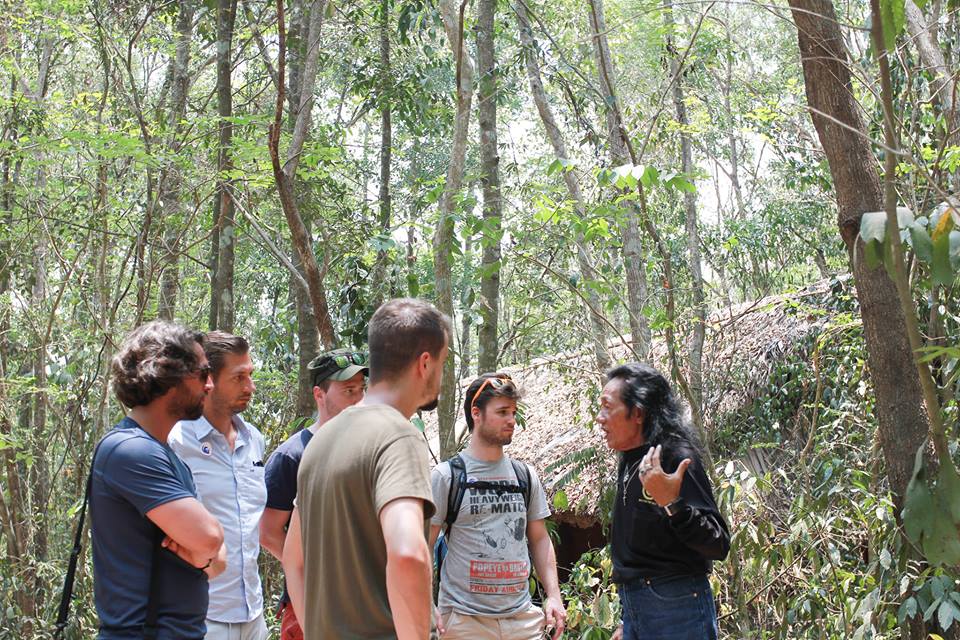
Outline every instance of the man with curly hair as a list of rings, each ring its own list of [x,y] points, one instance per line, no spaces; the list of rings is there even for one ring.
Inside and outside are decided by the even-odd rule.
[[[114,389],[120,402],[130,409],[129,414],[101,439],[94,454],[90,500],[95,602],[100,622],[99,639],[152,638],[159,640],[204,638],[208,599],[208,579],[223,571],[226,561],[222,525],[200,504],[190,471],[167,444],[168,435],[178,420],[199,418],[212,383],[201,334],[170,322],[154,321],[137,328],[124,340],[111,364]]]

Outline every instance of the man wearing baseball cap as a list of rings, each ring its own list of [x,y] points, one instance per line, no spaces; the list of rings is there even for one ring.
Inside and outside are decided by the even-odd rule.
[[[297,491],[297,474],[304,449],[318,428],[346,408],[356,404],[363,398],[368,370],[366,353],[342,349],[321,353],[309,363],[317,412],[317,419],[312,425],[297,432],[278,447],[266,463],[265,478],[267,489],[267,501],[260,525],[260,545],[281,560],[288,525]],[[280,603],[281,627],[281,640],[302,640],[303,635],[285,589]]]

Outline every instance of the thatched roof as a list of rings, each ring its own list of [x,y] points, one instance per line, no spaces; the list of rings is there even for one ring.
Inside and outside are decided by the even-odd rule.
[[[588,447],[595,447],[599,455],[597,462],[588,466],[579,477],[563,486],[569,505],[560,516],[567,519],[591,518],[596,512],[605,477],[615,469],[616,459],[606,448],[602,433],[594,422],[601,377],[592,354],[582,351],[539,358],[525,366],[505,368],[517,383],[523,397],[525,425],[515,433],[513,443],[506,448],[507,455],[531,463],[537,470],[551,499],[574,463],[556,463]],[[802,348],[805,337],[818,331],[832,316],[823,303],[831,296],[830,281],[822,281],[796,293],[772,296],[717,312],[709,318],[703,361],[705,427],[707,431],[725,415],[750,405],[766,386],[772,367],[779,361]],[[629,346],[630,338],[610,340],[608,352],[614,363],[636,360]],[[662,339],[655,339],[649,361],[665,373],[669,373],[666,346]],[[436,414],[425,415],[427,437],[434,454],[439,451]],[[456,428],[459,436],[465,429],[465,423],[460,411]],[[471,379],[461,381],[459,407],[462,402],[462,393]]]

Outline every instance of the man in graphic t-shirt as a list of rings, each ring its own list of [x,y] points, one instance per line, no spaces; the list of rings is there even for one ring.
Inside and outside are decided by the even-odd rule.
[[[538,640],[546,627],[553,628],[553,638],[559,638],[565,629],[566,615],[559,589],[555,554],[544,521],[550,514],[542,486],[534,471],[522,462],[512,461],[503,454],[503,447],[512,441],[519,396],[516,386],[506,374],[488,374],[478,377],[465,392],[464,412],[471,435],[469,446],[456,458],[436,466],[431,479],[436,511],[431,521],[431,548],[443,528],[447,549],[441,568],[438,608],[436,613],[437,629],[443,639],[496,640]],[[531,557],[546,594],[542,610],[531,603],[528,584]],[[462,488],[459,510],[450,509],[451,485],[456,480]]]
[[[223,528],[198,499],[191,472],[168,445],[168,436],[178,419],[196,419],[202,414],[204,399],[212,387],[209,364],[202,348],[203,334],[169,322],[155,321],[137,328],[122,343],[111,364],[112,386],[120,400],[131,412],[101,439],[93,460],[90,504],[95,603],[100,623],[98,639],[111,640],[146,637],[147,632],[154,631],[156,640],[200,640],[206,635],[205,618],[208,606],[208,580],[224,570],[226,562]]]
[[[357,403],[363,398],[368,369],[366,353],[340,349],[320,354],[309,363],[317,414],[314,424],[297,432],[280,445],[271,455],[266,465],[265,476],[267,491],[267,502],[260,524],[260,544],[282,562],[284,541],[297,493],[297,476],[304,449],[318,429],[344,409]],[[285,587],[280,602],[281,629],[280,640],[303,640],[303,632],[295,615]]]

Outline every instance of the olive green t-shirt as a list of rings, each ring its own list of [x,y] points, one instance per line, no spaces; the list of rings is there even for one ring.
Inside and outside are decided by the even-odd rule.
[[[305,449],[298,473],[298,507],[300,511],[305,564],[305,618],[302,625],[306,640],[334,640],[342,638],[388,639],[396,637],[386,589],[386,549],[378,513],[387,503],[399,498],[418,498],[424,501],[425,537],[433,508],[427,445],[420,432],[394,408],[383,405],[350,407],[320,427]]]

